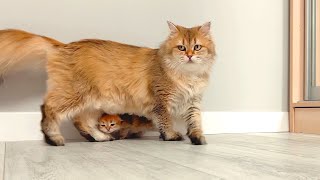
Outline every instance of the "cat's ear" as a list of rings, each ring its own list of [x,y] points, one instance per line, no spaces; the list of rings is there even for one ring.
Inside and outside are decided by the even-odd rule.
[[[169,21],[167,21],[167,23],[171,33],[171,35],[174,35],[178,33],[179,31],[176,25]]]
[[[202,34],[206,35],[210,34],[211,22],[207,22],[205,23],[201,26],[199,30]]]
[[[123,114],[119,115],[120,119],[123,121],[133,122],[132,121],[132,115],[130,115],[126,113],[127,114]]]

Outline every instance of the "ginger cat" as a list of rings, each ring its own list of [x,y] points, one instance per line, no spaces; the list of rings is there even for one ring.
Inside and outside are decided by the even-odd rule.
[[[104,114],[98,121],[98,125],[97,125],[99,130],[105,133],[111,134],[116,140],[118,135],[120,139],[131,138],[137,138],[142,137],[144,133],[148,130],[152,130],[154,129],[152,121],[148,120],[145,118],[134,115],[132,115],[130,119],[122,119],[120,116],[116,115],[112,115]]]
[[[208,83],[211,68],[213,64],[215,55],[215,46],[211,37],[209,22],[199,26],[187,28],[168,22],[170,33],[168,37],[161,45],[159,49],[154,49],[123,44],[111,41],[89,39],[65,44],[52,39],[18,30],[0,30],[0,77],[4,77],[6,73],[18,67],[23,68],[30,66],[34,66],[34,62],[45,62],[48,75],[47,92],[41,109],[43,116],[41,123],[42,130],[47,143],[58,146],[64,145],[64,139],[60,132],[60,121],[67,119],[72,119],[76,127],[84,137],[91,141],[104,141],[113,140],[111,136],[100,131],[96,126],[97,119],[105,112],[109,114],[122,114],[126,113],[139,115],[151,119],[155,122],[163,140],[168,141],[174,141],[183,140],[182,135],[174,130],[173,123],[176,119],[183,119],[186,123],[189,137],[192,143],[196,145],[206,144],[202,131],[200,106],[203,93]]]

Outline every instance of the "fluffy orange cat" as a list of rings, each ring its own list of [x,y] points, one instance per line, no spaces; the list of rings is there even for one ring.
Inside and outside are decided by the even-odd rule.
[[[34,62],[45,62],[48,75],[47,90],[41,110],[43,115],[41,126],[46,142],[52,145],[64,146],[64,139],[60,131],[60,122],[65,119],[72,119],[75,125],[82,135],[91,141],[106,141],[111,140],[112,136],[102,132],[96,126],[97,119],[105,112],[109,114],[122,114],[127,113],[143,116],[155,122],[163,140],[168,141],[175,141],[182,140],[182,135],[173,129],[173,120],[182,119],[186,122],[189,137],[192,143],[197,145],[206,144],[201,125],[201,115],[200,106],[203,93],[208,83],[210,71],[214,61],[215,53],[215,47],[210,32],[210,23],[206,23],[201,26],[187,28],[168,22],[170,33],[168,37],[161,45],[159,49],[154,49],[123,44],[111,41],[92,39],[79,41],[65,44],[52,39],[18,30],[0,30],[0,77],[4,77],[6,73],[18,67],[23,68],[34,65]]]
[[[154,129],[152,121],[148,120],[145,118],[134,115],[130,116],[131,115],[125,115],[130,117],[129,118],[123,119],[118,115],[112,115],[104,114],[98,121],[98,125],[97,125],[99,130],[105,133],[111,134],[114,138],[118,139],[117,137],[118,135],[120,139],[131,138],[138,138],[142,136],[147,130],[152,130]]]

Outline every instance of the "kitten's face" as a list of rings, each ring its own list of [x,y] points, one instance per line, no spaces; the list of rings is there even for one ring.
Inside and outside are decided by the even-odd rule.
[[[177,26],[169,22],[168,22],[171,33],[169,37],[166,42],[162,46],[165,51],[165,62],[168,67],[172,69],[183,71],[189,73],[200,74],[204,72],[209,70],[213,62],[215,54],[214,44],[211,38],[210,31],[210,23],[207,23],[202,26],[195,27],[191,28],[185,28],[181,26]]]
[[[120,116],[112,115],[105,115],[99,119],[98,122],[98,129],[103,132],[106,133],[112,133],[121,129],[121,125],[122,121],[119,117]]]

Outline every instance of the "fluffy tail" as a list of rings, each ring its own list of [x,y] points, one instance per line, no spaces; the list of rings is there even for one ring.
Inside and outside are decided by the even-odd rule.
[[[39,67],[40,64],[44,66],[45,62],[48,52],[52,52],[57,46],[63,45],[64,44],[55,40],[45,37],[36,35],[26,32],[18,30],[0,30],[0,85],[3,80],[5,74],[14,70],[15,70]]]

